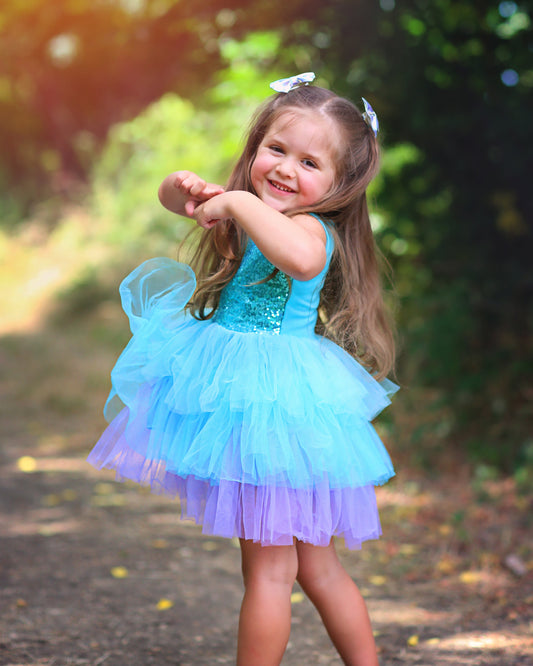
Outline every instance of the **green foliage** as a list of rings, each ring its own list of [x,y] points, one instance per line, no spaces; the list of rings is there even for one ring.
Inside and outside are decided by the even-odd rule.
[[[440,392],[442,402],[453,411],[454,419],[448,440],[461,442],[472,457],[509,469],[528,464],[522,450],[533,420],[531,377],[533,373],[533,285],[530,269],[533,243],[531,186],[533,127],[528,118],[533,83],[528,32],[531,21],[531,3],[469,3],[455,0],[411,1],[377,4],[367,10],[366,25],[373,34],[360,41],[349,35],[357,21],[357,31],[363,32],[361,7],[347,0],[338,4],[337,19],[328,26],[332,41],[327,60],[335,59],[335,87],[352,98],[369,97],[380,117],[385,154],[376,196],[379,207],[378,230],[380,242],[394,266],[401,305],[400,327],[405,344],[400,377]]]
[[[142,110],[170,91],[184,98],[196,98],[209,88],[216,73],[225,66],[222,52],[236,35],[240,42],[250,31],[280,29],[318,5],[318,0],[293,0],[289,3],[273,0],[263,3],[239,0],[196,0],[192,3],[173,0],[145,0],[141,2],[77,0],[11,0],[0,5],[0,169],[6,176],[5,187],[14,192],[26,210],[51,190],[63,197],[71,198],[73,182],[84,181],[112,126],[136,117]],[[269,37],[249,43],[250,68],[270,49]],[[5,184],[0,180],[0,197]]]
[[[273,60],[279,46],[279,38],[275,33],[261,32],[250,36],[242,43],[227,39],[221,50],[226,66],[217,76],[217,81],[201,106],[168,93],[131,121],[117,125],[111,129],[105,148],[96,163],[92,180],[94,217],[102,221],[100,232],[107,243],[130,250],[148,245],[153,251],[170,252],[191,228],[191,222],[163,210],[157,199],[157,190],[164,177],[173,171],[185,169],[200,173],[207,181],[224,184],[238,155],[245,128],[257,106],[265,97],[271,73],[259,70],[260,63],[264,70]]]

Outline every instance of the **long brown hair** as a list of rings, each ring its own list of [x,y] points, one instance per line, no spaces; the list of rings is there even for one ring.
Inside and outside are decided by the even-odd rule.
[[[370,223],[365,190],[379,170],[379,147],[373,132],[355,105],[330,91],[316,86],[303,86],[286,93],[280,93],[268,99],[253,118],[245,146],[228,182],[227,190],[243,190],[256,194],[251,181],[250,170],[260,144],[273,122],[282,114],[294,109],[305,108],[326,115],[336,123],[340,131],[344,153],[338,162],[335,182],[323,198],[310,207],[287,211],[288,216],[309,211],[332,223],[330,227],[335,239],[335,248],[321,295],[317,331],[336,342],[357,358],[379,378],[384,377],[394,365],[394,339],[391,325],[384,306],[377,251]],[[192,261],[200,285],[188,307],[196,318],[205,319],[214,315],[223,287],[230,281],[240,264],[248,236],[233,220],[223,220],[203,234]]]

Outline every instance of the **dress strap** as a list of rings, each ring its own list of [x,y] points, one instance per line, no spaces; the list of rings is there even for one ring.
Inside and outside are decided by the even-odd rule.
[[[326,248],[327,256],[330,257],[333,251],[335,243],[333,234],[331,233],[331,229],[334,225],[332,221],[323,219],[319,215],[314,213],[309,214],[318,220],[324,229],[326,236]]]

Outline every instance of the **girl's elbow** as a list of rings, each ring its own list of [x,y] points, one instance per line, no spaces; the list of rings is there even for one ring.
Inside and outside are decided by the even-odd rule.
[[[307,281],[312,279],[318,275],[324,268],[326,261],[325,251],[323,255],[310,254],[308,255],[300,255],[292,268],[290,275],[295,279],[301,281]]]

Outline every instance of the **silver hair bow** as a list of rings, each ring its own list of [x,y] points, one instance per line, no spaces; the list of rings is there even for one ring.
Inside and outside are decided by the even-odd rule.
[[[365,98],[362,98],[363,104],[364,102],[365,111],[362,116],[369,125],[373,131],[376,137],[379,129],[379,122],[377,116],[372,107]]]
[[[270,88],[277,92],[283,93],[287,93],[292,90],[303,85],[307,85],[315,79],[315,74],[312,72],[307,72],[305,73],[299,74],[288,78],[280,79],[270,83]]]

